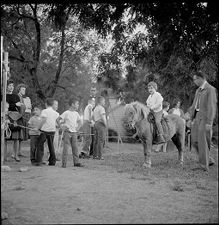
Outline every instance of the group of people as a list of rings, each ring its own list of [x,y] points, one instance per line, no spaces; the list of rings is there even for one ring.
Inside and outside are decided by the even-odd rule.
[[[101,95],[97,96],[91,94],[86,103],[86,106],[83,112],[83,120],[78,112],[79,104],[79,100],[76,96],[69,99],[69,109],[65,111],[60,115],[57,111],[58,105],[58,101],[52,98],[46,99],[46,109],[42,109],[42,107],[37,105],[33,107],[33,114],[30,118],[31,108],[31,104],[30,99],[26,99],[26,103],[24,103],[24,98],[26,86],[22,84],[18,86],[18,94],[13,94],[14,86],[14,82],[8,81],[6,100],[8,105],[8,111],[19,111],[23,116],[24,126],[28,126],[29,130],[28,134],[23,133],[23,129],[12,131],[9,139],[14,140],[14,154],[13,156],[16,161],[20,161],[19,156],[21,153],[21,141],[25,139],[25,135],[30,137],[30,159],[32,164],[38,166],[43,165],[44,145],[46,139],[50,155],[48,161],[50,166],[54,166],[57,160],[54,145],[54,137],[57,131],[61,130],[63,138],[62,167],[65,168],[67,164],[67,158],[68,148],[72,148],[73,161],[73,165],[79,167],[84,166],[79,162],[79,158],[89,158],[93,155],[93,159],[103,160],[103,150],[106,138],[107,124],[107,120],[105,104],[105,97]],[[193,148],[196,149],[200,164],[208,170],[208,167],[214,164],[213,160],[209,155],[211,145],[212,129],[213,121],[216,113],[217,103],[216,91],[214,87],[209,84],[206,80],[206,75],[200,71],[193,76],[194,83],[198,86],[193,103],[186,114],[180,108],[181,102],[179,98],[173,103],[173,108],[169,109],[170,103],[164,100],[162,96],[157,90],[157,84],[153,81],[148,83],[147,88],[150,94],[146,101],[146,104],[154,114],[158,136],[157,143],[161,145],[166,152],[166,145],[163,130],[161,123],[161,118],[171,113],[175,114],[183,118],[185,122],[189,119],[191,120],[191,140]],[[83,147],[79,156],[78,152],[77,141],[79,129],[83,131]]]
[[[6,103],[6,111],[9,128],[11,128],[11,133],[9,137],[6,137],[6,141],[13,140],[14,144],[14,154],[11,156],[18,162],[20,161],[21,145],[22,141],[30,138],[30,160],[32,165],[37,166],[41,166],[47,163],[43,161],[44,151],[44,144],[47,142],[49,152],[48,165],[53,166],[56,164],[57,158],[56,152],[60,145],[56,145],[53,138],[59,136],[59,130],[61,131],[63,140],[62,163],[62,167],[65,168],[67,164],[67,157],[68,149],[71,148],[73,157],[73,165],[77,167],[82,167],[83,165],[79,162],[79,158],[77,142],[79,132],[82,128],[83,143],[82,154],[83,158],[93,156],[93,159],[99,159],[103,160],[103,148],[105,140],[107,123],[106,118],[106,112],[104,107],[105,103],[105,98],[102,96],[90,96],[88,100],[82,118],[79,114],[79,99],[76,97],[70,97],[69,102],[69,108],[60,115],[57,111],[58,107],[58,101],[53,98],[47,98],[45,102],[45,109],[40,105],[35,105],[32,107],[30,98],[25,106],[23,96],[25,95],[26,85],[22,84],[18,85],[18,94],[14,93],[14,82],[10,79],[7,84]],[[10,117],[12,112],[16,112],[21,117],[11,122]],[[93,127],[93,144],[91,145],[91,130]],[[5,149],[5,158],[7,161],[7,143]],[[93,146],[92,153],[90,147]],[[25,133],[26,129],[29,133]],[[20,123],[17,121],[23,121]]]
[[[6,93],[6,111],[9,111],[11,113],[8,115],[8,120],[9,122],[14,123],[14,122],[20,125],[20,126],[14,126],[9,123],[9,125],[11,129],[11,135],[6,140],[13,140],[13,149],[14,149],[14,152],[12,156],[14,159],[19,162],[20,161],[20,157],[25,156],[22,154],[21,149],[22,149],[22,141],[28,140],[29,139],[29,133],[27,129],[23,129],[20,126],[27,126],[29,120],[31,115],[31,108],[32,108],[31,101],[30,98],[28,96],[26,96],[26,88],[28,87],[25,84],[20,84],[16,87],[16,93],[14,93],[14,82],[12,80],[10,80],[7,82],[7,93]],[[7,144],[5,149],[5,156],[7,161]]]
[[[216,89],[207,82],[206,78],[206,74],[202,71],[197,71],[193,76],[193,82],[199,87],[196,91],[194,99],[192,105],[188,110],[186,114],[184,114],[180,107],[181,102],[178,98],[174,103],[173,108],[169,110],[170,103],[163,101],[163,98],[159,92],[157,92],[157,84],[153,81],[148,83],[147,87],[150,94],[145,104],[150,108],[154,115],[157,129],[158,137],[157,143],[166,151],[166,145],[164,137],[163,129],[161,123],[161,117],[172,113],[182,117],[184,121],[191,120],[191,143],[193,148],[197,154],[199,163],[204,170],[209,170],[209,166],[213,166],[214,162],[213,157],[210,157],[209,152],[211,147],[212,129],[214,119],[216,114],[217,104]]]

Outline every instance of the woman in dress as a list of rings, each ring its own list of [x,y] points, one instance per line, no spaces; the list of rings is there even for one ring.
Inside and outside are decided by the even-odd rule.
[[[20,102],[20,99],[18,95],[14,93],[13,94],[14,88],[14,83],[12,80],[8,80],[7,85],[6,101],[8,102],[9,106],[8,110],[9,112],[8,114],[10,115],[10,112],[14,112],[20,113],[21,112],[21,108],[24,107],[24,104]],[[13,130],[12,128],[10,137],[5,140],[12,140],[13,142],[13,147],[14,153],[12,156],[12,158],[16,159],[14,160],[18,162],[20,161],[20,159],[18,155],[19,146],[21,142],[23,139],[23,130],[18,127],[20,129]],[[19,119],[21,123],[19,123],[20,125],[22,122],[22,117]],[[17,124],[18,122],[18,120],[17,119]]]

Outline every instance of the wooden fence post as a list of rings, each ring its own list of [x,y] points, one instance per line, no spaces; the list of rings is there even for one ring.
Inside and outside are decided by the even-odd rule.
[[[4,52],[3,49],[3,38],[1,35],[1,87],[2,93],[1,112],[1,161],[2,165],[4,164],[4,160],[5,140],[5,115],[6,101],[6,97],[7,79],[7,74],[9,70],[8,63],[8,52]]]

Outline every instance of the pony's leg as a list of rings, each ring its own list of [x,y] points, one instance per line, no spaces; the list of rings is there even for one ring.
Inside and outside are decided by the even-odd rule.
[[[144,155],[144,162],[143,167],[146,168],[151,168],[151,156],[152,142],[147,141],[146,143],[144,142],[143,141]]]
[[[176,147],[177,147],[179,155],[178,158],[180,162],[181,165],[183,165],[183,142],[181,135],[177,134],[176,134],[171,138]]]

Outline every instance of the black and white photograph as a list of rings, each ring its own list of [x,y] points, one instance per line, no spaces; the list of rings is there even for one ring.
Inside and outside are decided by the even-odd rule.
[[[218,224],[218,41],[219,43],[217,5],[215,1],[176,1],[84,2],[68,1],[49,2],[25,1],[21,2],[5,1],[1,2],[1,225],[71,224]]]

